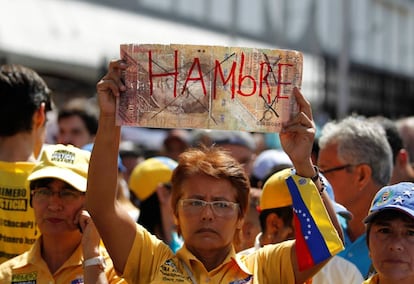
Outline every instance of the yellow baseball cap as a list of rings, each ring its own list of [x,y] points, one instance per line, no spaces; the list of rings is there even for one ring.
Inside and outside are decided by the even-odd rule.
[[[86,192],[89,161],[90,157],[90,151],[83,150],[71,145],[66,145],[58,144],[56,145],[45,145],[42,150],[38,164],[34,168],[28,178],[29,182],[39,179],[46,178],[54,178],[62,180],[71,185],[78,190],[82,192]]]
[[[287,185],[285,181],[287,178],[293,174],[293,169],[289,168],[277,172],[270,177],[264,184],[259,204],[259,209],[262,210],[283,207],[292,205],[292,199]]]
[[[263,187],[262,193],[260,201],[259,208],[261,210],[283,207],[292,205],[292,201],[289,189],[285,181],[288,177],[294,174],[294,168],[288,168],[283,170],[282,170],[275,173],[266,181]],[[343,206],[337,203],[334,199],[333,190],[331,185],[326,178],[322,175],[323,182],[325,185],[326,190],[331,200],[333,206],[336,213],[349,220],[352,219],[352,214]]]
[[[147,159],[136,166],[133,170],[129,179],[129,187],[134,194],[142,201],[148,198],[157,188],[158,184],[163,183],[169,182],[171,178],[173,170],[178,166],[176,161],[170,158],[162,156],[158,156]]]

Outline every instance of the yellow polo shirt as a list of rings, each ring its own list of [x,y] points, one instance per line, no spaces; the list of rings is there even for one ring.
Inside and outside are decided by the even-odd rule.
[[[83,268],[82,263],[83,261],[82,248],[80,244],[67,261],[52,275],[41,255],[41,238],[38,238],[30,250],[16,257],[5,262],[0,265],[0,283],[25,284],[50,284],[80,284],[84,283],[83,278]],[[127,283],[123,279],[118,276],[113,268],[111,260],[103,247],[101,249],[102,254],[105,258],[107,265],[105,271],[109,283]]]
[[[234,284],[251,283],[280,283],[286,284],[295,283],[291,257],[291,251],[294,241],[290,241],[279,244],[267,246],[250,255],[244,256],[237,256],[233,248],[221,265],[209,272],[204,267],[202,263],[190,252],[186,249],[185,244],[175,255],[167,245],[152,235],[137,223],[137,230],[135,240],[126,264],[123,277],[131,284],[140,283],[146,284],[153,283],[228,283]]]

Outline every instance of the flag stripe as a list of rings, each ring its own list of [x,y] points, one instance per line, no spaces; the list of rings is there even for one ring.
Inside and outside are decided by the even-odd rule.
[[[308,179],[297,176],[292,176],[285,179],[291,195],[294,210],[300,224],[295,228],[300,228],[301,237],[307,247],[309,252],[312,257],[314,264],[320,263],[343,249],[343,245],[330,219],[315,185]],[[296,237],[298,241],[298,233]]]
[[[298,260],[298,266],[300,271],[302,271],[310,267],[314,266],[314,262],[304,239],[303,236],[301,229],[300,222],[295,213],[294,215],[295,229],[296,249],[298,257],[300,257],[300,260]]]
[[[314,221],[323,237],[328,248],[332,255],[333,255],[343,250],[343,243],[340,239],[338,234],[334,227],[325,207],[321,198],[320,194],[317,189],[313,182],[308,179],[305,179],[294,175],[294,179],[297,187],[300,191],[301,196],[303,201],[310,212]],[[297,185],[304,183],[304,185],[299,186]]]
[[[287,180],[288,185],[292,198],[293,207],[297,217],[298,217],[303,237],[311,254],[315,264],[316,264],[330,257],[331,255],[326,245],[323,237],[315,223],[312,216],[302,198],[301,193],[292,177],[289,177]]]

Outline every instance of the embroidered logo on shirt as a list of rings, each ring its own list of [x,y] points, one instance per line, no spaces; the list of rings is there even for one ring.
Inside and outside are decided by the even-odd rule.
[[[82,276],[77,276],[80,278],[77,278],[71,281],[70,284],[84,284],[84,281]]]
[[[179,282],[184,283],[185,279],[186,280],[188,281],[188,277],[187,277],[178,269],[176,264],[173,259],[169,259],[164,262],[160,267],[160,271],[162,275],[162,280],[164,283],[169,282]]]
[[[29,273],[25,273],[17,274],[12,275],[11,284],[36,284],[37,282],[37,272],[33,272]]]

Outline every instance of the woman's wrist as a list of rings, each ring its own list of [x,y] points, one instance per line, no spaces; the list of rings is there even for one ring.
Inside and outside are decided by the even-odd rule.
[[[84,269],[88,268],[89,267],[97,267],[101,270],[104,271],[106,267],[106,262],[104,257],[99,255],[99,256],[94,257],[86,259],[86,258],[84,259],[83,264]]]
[[[313,166],[315,171],[315,174],[311,179],[314,183],[318,189],[319,193],[321,194],[325,191],[326,187],[326,186],[324,182],[320,173],[320,171],[318,167],[317,166]]]
[[[325,191],[326,187],[321,176],[320,171],[318,167],[314,165],[312,165],[312,172],[307,165],[306,170],[302,170],[304,169],[302,167],[300,171],[295,168],[295,171],[296,175],[306,178],[310,178],[317,188],[320,194],[321,194]]]
[[[97,248],[90,248],[89,250],[89,248],[85,250],[84,248],[83,252],[83,255],[84,259],[88,259],[100,256],[101,254],[99,248],[100,247],[95,247]]]
[[[315,176],[317,173],[311,160],[300,163],[295,162],[294,165],[295,170],[297,175],[303,177],[307,178],[311,178]]]

